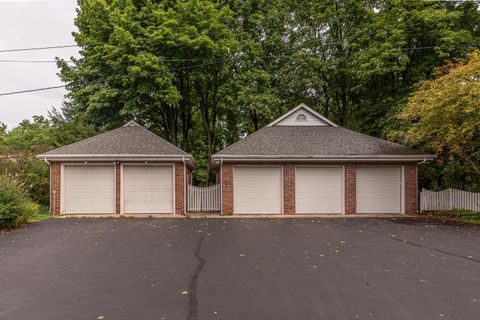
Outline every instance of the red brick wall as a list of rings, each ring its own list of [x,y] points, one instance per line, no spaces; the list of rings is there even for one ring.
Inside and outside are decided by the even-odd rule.
[[[404,169],[405,193],[405,214],[411,215],[416,214],[417,210],[417,203],[418,199],[417,190],[418,185],[417,180],[417,164],[405,164]]]
[[[176,163],[175,166],[175,214],[180,215],[185,215],[185,189],[186,187],[185,182],[186,178],[185,174],[184,165],[183,163]]]
[[[51,196],[50,209],[53,214],[60,214],[61,192],[61,163],[57,162],[52,162],[51,165],[50,181],[51,185]],[[184,214],[185,212],[184,204],[185,198],[185,188],[184,163],[175,163],[175,206],[176,214]],[[117,164],[115,169],[116,181],[116,211],[115,209],[116,214],[120,214],[121,190],[121,164]]]
[[[229,163],[223,163],[221,170],[222,177],[221,181],[222,199],[222,215],[233,215],[233,165]]]
[[[295,164],[288,163],[283,166],[284,182],[284,214],[294,215],[296,210],[295,205]]]
[[[50,173],[51,192],[50,197],[50,211],[54,214],[60,214],[60,207],[61,179],[61,163],[55,162],[51,162]]]
[[[392,162],[384,163],[378,163],[364,162],[360,163],[324,162],[306,163],[298,163],[304,165],[345,165],[345,214],[356,214],[356,169],[357,165],[405,165],[405,214],[415,214],[417,210],[417,163],[411,163]],[[284,165],[284,214],[295,215],[295,164],[291,163],[265,162],[241,162],[242,165]],[[224,215],[233,215],[233,166],[237,163],[223,163],[221,171],[222,176],[221,180],[222,188],[222,211]]]
[[[345,166],[345,214],[356,214],[356,165],[347,163]]]

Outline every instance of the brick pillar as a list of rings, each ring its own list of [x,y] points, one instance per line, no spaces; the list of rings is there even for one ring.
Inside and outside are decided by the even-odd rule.
[[[222,201],[222,215],[233,215],[233,165],[228,163],[224,163],[221,167],[221,172],[222,176],[221,179]]]
[[[349,163],[345,165],[345,214],[356,214],[356,165]]]
[[[116,187],[115,185],[116,191],[115,190],[116,198],[115,214],[120,214],[121,206],[121,165],[119,164],[115,164],[115,179]]]
[[[184,164],[182,163],[176,163],[175,166],[175,214],[180,215],[184,215],[185,213],[185,177],[185,171]]]
[[[289,215],[294,215],[296,210],[295,201],[295,164],[286,164],[283,166],[284,184],[284,214]]]
[[[51,186],[50,201],[50,211],[54,214],[60,214],[60,206],[61,200],[60,202],[61,190],[61,163],[57,162],[52,162],[50,169],[50,182]]]
[[[404,166],[405,197],[405,214],[409,215],[413,215],[417,213],[417,163],[409,163]]]

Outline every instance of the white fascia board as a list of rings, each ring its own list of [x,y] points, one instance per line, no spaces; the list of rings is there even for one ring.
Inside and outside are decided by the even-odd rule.
[[[334,127],[338,127],[338,125],[334,123],[311,108],[303,103],[300,104],[283,115],[267,125],[266,127],[270,127],[276,124],[292,114],[297,111],[297,110],[302,108],[305,109],[312,114],[326,123]]]
[[[42,154],[35,156],[39,159],[47,160],[52,161],[114,161],[118,160],[123,161],[155,161],[170,162],[174,161],[177,162],[181,162],[185,161],[188,166],[192,169],[195,168],[195,163],[192,156],[190,155],[181,156],[177,155],[159,155],[159,156],[148,154],[140,154],[136,155],[128,154],[79,154],[57,155],[49,155]]]
[[[212,159],[216,161],[222,160],[233,161],[247,161],[254,160],[258,161],[262,160],[275,161],[290,161],[288,160],[297,161],[343,161],[347,160],[372,161],[414,161],[431,160],[436,158],[436,155],[425,155],[315,155],[307,156],[301,155],[297,156],[287,155],[244,155],[246,156],[238,155],[223,155],[213,156]]]

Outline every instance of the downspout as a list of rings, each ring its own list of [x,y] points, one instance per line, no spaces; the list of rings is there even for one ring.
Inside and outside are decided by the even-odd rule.
[[[427,158],[423,158],[425,159],[418,163],[418,165],[426,164],[425,163],[427,162]]]
[[[184,210],[184,214],[186,217],[187,210],[187,206],[186,202],[187,196],[187,192],[186,175],[186,166],[185,157],[182,157],[182,160],[184,168],[184,193],[183,198]]]
[[[421,165],[426,163],[427,162],[427,158],[423,158],[425,159],[420,162],[419,162],[416,168],[416,172],[415,170],[416,176],[415,180],[416,182],[416,194],[417,202],[416,211],[418,212],[420,208],[420,200],[421,200],[419,195],[418,184],[418,165]]]
[[[45,156],[44,160],[47,164],[49,167],[49,213],[52,213],[52,181],[51,166],[49,162]],[[53,212],[55,212],[55,208],[53,208]],[[55,206],[55,202],[54,201],[53,206]]]
[[[223,157],[220,157],[220,186],[221,190],[220,199],[220,214],[223,215]]]

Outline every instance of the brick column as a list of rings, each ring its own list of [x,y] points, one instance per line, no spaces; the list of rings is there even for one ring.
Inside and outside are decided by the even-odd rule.
[[[404,165],[404,176],[405,190],[404,188],[405,196],[404,198],[405,202],[405,214],[409,215],[413,215],[417,213],[417,163],[411,163]]]
[[[57,162],[52,162],[50,169],[50,182],[51,186],[50,195],[50,211],[54,214],[60,214],[60,208],[61,198],[60,200],[61,192],[61,163]]]
[[[221,172],[222,178],[221,176],[222,204],[222,215],[233,215],[233,165],[229,163],[224,163],[221,167]]]
[[[182,163],[176,163],[175,166],[175,214],[180,215],[184,215],[185,213],[185,206],[184,208],[185,200],[185,175],[184,164]]]
[[[116,190],[115,193],[116,197],[115,213],[120,215],[121,205],[121,165],[119,164],[115,164],[115,186]]]
[[[356,164],[347,163],[345,166],[345,214],[355,214],[356,212]]]
[[[295,201],[295,165],[288,163],[283,166],[284,184],[284,214],[289,215],[294,215],[296,210]]]

